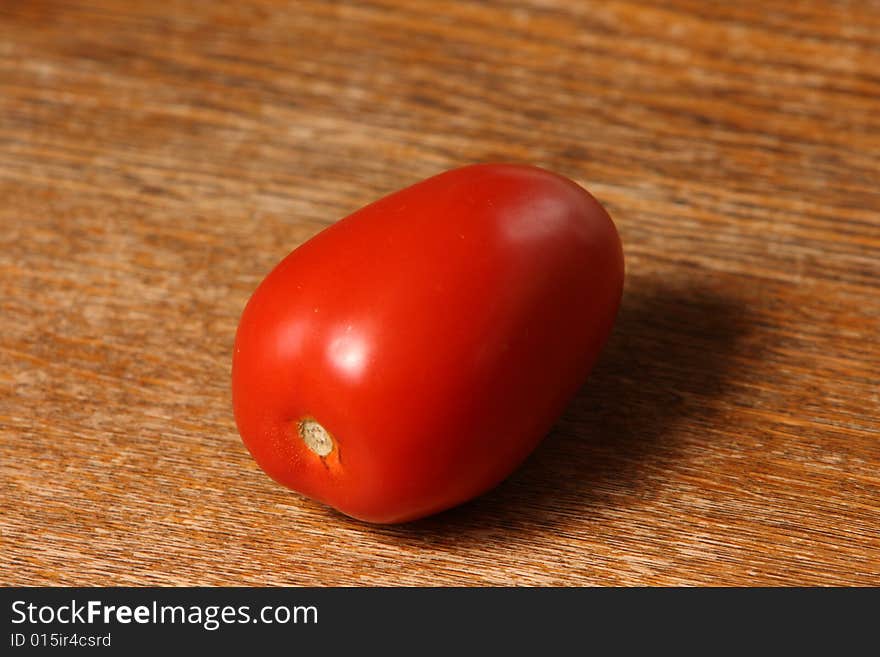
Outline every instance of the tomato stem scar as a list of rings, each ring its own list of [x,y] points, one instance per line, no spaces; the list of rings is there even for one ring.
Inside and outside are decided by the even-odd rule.
[[[334,445],[333,439],[327,430],[316,421],[312,419],[303,419],[298,424],[298,433],[309,449],[320,457],[325,457],[333,451]]]

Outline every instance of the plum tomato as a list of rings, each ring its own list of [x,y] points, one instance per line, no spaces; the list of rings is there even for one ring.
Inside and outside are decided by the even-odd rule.
[[[260,467],[277,482],[361,520],[379,523],[405,522],[452,507],[487,491],[513,472],[543,439],[587,377],[611,331],[623,291],[624,263],[620,239],[610,216],[590,194],[569,179],[531,165],[481,164],[450,170],[386,196],[326,228],[287,255],[258,286],[243,311],[235,340],[232,372],[233,412],[242,440]]]

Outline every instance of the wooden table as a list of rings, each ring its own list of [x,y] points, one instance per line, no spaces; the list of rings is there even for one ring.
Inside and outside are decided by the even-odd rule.
[[[880,5],[874,2],[705,2],[701,0],[569,2],[196,2],[6,0],[0,7],[0,566],[3,584],[307,585],[880,584]],[[530,162],[558,171],[584,184],[610,209],[624,239],[628,276],[619,322],[597,369],[538,451],[508,482],[473,503],[412,525],[375,527],[352,521],[274,484],[255,466],[236,433],[229,398],[231,346],[239,314],[256,284],[281,257],[322,228],[377,197],[447,168],[478,161]]]

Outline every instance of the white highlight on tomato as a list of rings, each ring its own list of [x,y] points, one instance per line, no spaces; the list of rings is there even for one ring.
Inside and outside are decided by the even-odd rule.
[[[329,342],[327,354],[335,369],[347,380],[356,380],[360,378],[366,366],[368,358],[368,344],[362,335],[353,330],[353,325],[349,324]]]

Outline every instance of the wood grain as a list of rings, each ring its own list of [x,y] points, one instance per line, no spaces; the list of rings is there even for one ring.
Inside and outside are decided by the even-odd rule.
[[[3,584],[697,585],[880,585],[880,4],[873,2],[562,1],[297,3],[242,0],[233,3],[7,0],[0,7],[0,559]],[[446,168],[488,160],[536,163],[579,180],[608,206],[624,238],[628,275],[621,317],[599,366],[545,442],[523,468],[492,493],[453,511],[402,527],[372,527],[344,518],[271,483],[251,461],[235,431],[229,397],[231,346],[239,312],[258,281],[286,253],[323,227],[379,196]]]

